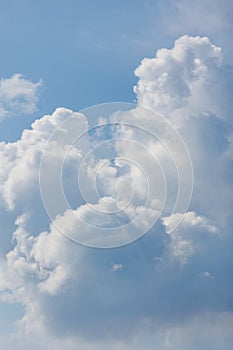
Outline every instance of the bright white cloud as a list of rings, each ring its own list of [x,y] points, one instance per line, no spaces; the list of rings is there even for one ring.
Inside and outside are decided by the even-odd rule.
[[[2,78],[0,81],[0,120],[10,116],[17,115],[28,115],[34,113],[37,109],[38,96],[39,88],[42,83],[41,81],[34,83],[29,80],[25,79],[21,74],[15,74],[9,78]]]
[[[221,50],[212,44],[208,38],[184,36],[177,40],[173,49],[160,49],[155,58],[144,60],[136,71],[139,81],[135,89],[140,104],[167,114],[172,121],[177,124],[189,147],[193,162],[195,178],[194,191],[190,209],[184,217],[182,225],[173,233],[168,229],[184,214],[177,211],[169,213],[171,202],[166,203],[165,212],[161,210],[162,194],[162,176],[158,166],[152,166],[150,153],[155,157],[171,180],[167,186],[173,203],[176,196],[172,195],[177,184],[173,179],[176,168],[169,163],[170,159],[161,144],[138,131],[123,127],[114,129],[111,136],[120,136],[131,141],[136,138],[140,145],[119,140],[110,149],[115,160],[106,162],[106,154],[100,152],[99,158],[92,153],[83,166],[82,191],[76,189],[78,169],[85,155],[94,148],[99,140],[105,141],[109,136],[109,130],[98,130],[97,134],[86,133],[89,120],[82,114],[61,108],[35,121],[31,130],[25,130],[20,140],[13,143],[0,143],[0,162],[5,165],[0,170],[1,215],[5,226],[0,229],[6,240],[1,247],[2,267],[0,271],[1,295],[3,300],[21,302],[25,307],[25,314],[18,327],[37,335],[49,340],[47,350],[56,347],[72,349],[80,345],[80,349],[116,348],[124,350],[142,348],[141,341],[153,350],[156,343],[160,349],[196,349],[201,344],[196,344],[197,335],[204,329],[209,331],[218,328],[220,344],[226,334],[225,345],[228,350],[232,333],[224,327],[216,326],[211,321],[214,314],[219,325],[232,323],[232,315],[224,313],[232,308],[232,287],[229,283],[230,264],[232,263],[230,227],[230,209],[232,205],[232,187],[230,179],[231,163],[229,151],[232,129],[228,112],[232,103],[228,94],[224,95],[224,104],[218,93],[227,91],[229,78],[225,74]],[[147,225],[153,213],[162,213],[162,217],[147,235],[133,244],[112,250],[99,250],[82,247],[62,236],[57,227],[91,238],[96,235],[97,229],[92,226],[88,230],[83,221],[87,221],[98,227],[120,225],[119,233],[126,235],[121,225],[138,213],[143,208],[145,213],[130,234]],[[39,166],[47,141],[55,130],[57,134],[50,144],[47,163],[49,171],[43,180],[53,205],[53,221],[51,225],[43,208],[39,188]],[[140,126],[153,131],[155,122],[137,108],[129,112],[117,113],[111,116],[111,122],[138,122]],[[176,139],[163,124],[157,124],[158,132],[168,140],[182,171],[184,186],[188,186],[191,172],[184,165],[184,156],[173,147]],[[63,179],[66,194],[71,203],[70,209],[62,205],[54,190],[59,179],[57,175],[65,156]],[[130,199],[132,187],[135,191],[130,206],[119,214],[105,217],[103,211],[114,211]],[[148,181],[151,185],[151,198],[145,207],[145,180],[138,164],[146,171]],[[206,348],[206,344],[216,345],[203,330],[201,347]],[[100,169],[97,180],[99,193],[93,193],[96,169]],[[84,137],[70,146],[70,139],[75,140],[84,133]],[[128,166],[126,158],[138,163]],[[80,215],[82,221],[76,222],[75,215]],[[133,186],[125,185],[130,181]],[[120,336],[122,343],[117,342]]]
[[[228,79],[222,63],[222,54],[220,48],[212,44],[207,37],[192,37],[185,35],[176,40],[173,49],[161,49],[157,51],[155,58],[145,58],[134,72],[139,79],[134,89],[138,99],[138,103],[143,106],[154,109],[160,112],[175,123],[176,126],[180,126],[186,119],[199,116],[203,118],[207,115],[214,115],[220,118],[228,119],[230,110],[229,105],[230,93]]]

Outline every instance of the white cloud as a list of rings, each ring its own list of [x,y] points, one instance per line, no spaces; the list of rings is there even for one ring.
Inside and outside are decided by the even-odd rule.
[[[147,58],[143,59],[140,65],[135,71],[135,75],[140,79],[134,89],[140,105],[153,109],[160,112],[174,122],[176,126],[182,126],[185,120],[195,117],[200,117],[204,118],[204,114],[211,115],[215,115],[219,118],[227,119],[230,111],[229,106],[230,93],[227,73],[224,73],[224,67],[222,64],[222,54],[220,48],[212,44],[207,37],[192,37],[185,35],[176,40],[173,49],[161,49],[157,51],[155,58]]]
[[[119,271],[123,269],[123,265],[119,263],[115,263],[117,264],[113,264],[112,269],[113,272],[115,272]]]
[[[43,82],[41,81],[34,83],[29,80],[25,79],[21,74],[15,74],[9,78],[2,78],[0,81],[0,120],[10,116],[17,115],[28,115],[33,113],[37,110],[38,94],[39,88]]]
[[[106,162],[106,154],[100,152],[101,157],[88,156],[83,166],[82,191],[77,189],[78,169],[85,155],[96,146],[98,140],[110,135],[105,130],[97,135],[87,134],[88,120],[84,115],[62,108],[34,122],[31,130],[25,130],[17,143],[0,143],[0,162],[5,165],[0,170],[1,213],[6,227],[1,227],[5,246],[1,248],[1,261],[0,280],[3,300],[21,302],[25,307],[25,314],[18,327],[41,337],[41,343],[48,339],[47,349],[66,347],[73,350],[80,343],[80,349],[137,349],[148,343],[147,348],[175,349],[197,348],[196,339],[202,329],[211,331],[215,328],[209,316],[203,321],[204,314],[215,315],[220,323],[232,322],[232,316],[224,313],[232,307],[232,287],[229,283],[229,267],[232,262],[230,227],[229,217],[232,200],[232,187],[229,178],[231,167],[227,140],[232,132],[228,114],[231,102],[227,96],[226,105],[222,108],[223,100],[217,97],[217,88],[225,93],[228,87],[220,50],[206,38],[184,36],[176,41],[175,47],[171,50],[161,49],[155,59],[146,59],[136,71],[139,79],[136,91],[140,104],[168,113],[172,121],[177,122],[183,136],[188,144],[193,161],[195,177],[194,192],[190,210],[184,216],[182,225],[175,231],[168,229],[183,217],[183,213],[176,209],[172,214],[168,210],[173,206],[168,202],[164,212],[160,210],[163,200],[161,164],[170,181],[167,186],[173,203],[176,197],[172,195],[177,184],[175,166],[167,165],[171,159],[158,141],[153,141],[139,130],[124,128],[115,128],[111,135],[123,137],[131,142],[119,140],[108,150],[115,160]],[[150,221],[153,214],[161,212],[163,217],[144,237],[133,244],[110,250],[99,250],[82,247],[62,236],[56,226],[80,237],[96,238],[96,232],[102,234],[103,226],[119,225],[118,233],[134,235]],[[111,116],[111,122],[137,122],[142,127],[158,133],[167,140],[180,167],[184,186],[189,184],[191,169],[184,166],[185,160],[181,145],[176,149],[176,138],[163,123],[156,124],[153,118],[135,108],[128,112],[119,112]],[[42,205],[39,188],[39,170],[40,162],[47,140],[56,131],[47,153],[47,172],[44,177],[45,193],[51,200],[53,221],[51,225]],[[60,202],[56,188],[65,154],[63,178],[65,192],[72,205],[68,208]],[[130,232],[124,232],[122,224],[144,210],[144,215],[133,225]],[[113,212],[130,199],[132,204],[119,214],[106,217],[103,213]],[[146,182],[141,168],[145,171],[151,190],[148,203],[144,202]],[[216,346],[203,330],[201,347]],[[93,195],[93,181],[98,168],[98,191]],[[226,334],[223,328],[216,326],[219,331],[218,345]],[[70,139],[75,141],[83,132],[85,136],[70,146]],[[134,162],[130,166],[124,162],[128,159]],[[152,163],[152,156],[156,158],[156,167]],[[93,224],[87,229],[85,221]],[[232,337],[231,331],[227,330],[227,337]],[[225,339],[226,349],[230,342]],[[135,196],[130,196],[133,187]],[[132,189],[126,181],[131,181]],[[136,137],[138,144],[132,142]]]
[[[176,258],[183,264],[187,263],[189,258],[199,249],[198,242],[200,241],[194,236],[201,234],[203,236],[210,234],[216,234],[218,231],[216,227],[210,224],[208,220],[204,217],[198,215],[192,211],[186,213],[183,215],[179,213],[172,214],[170,217],[165,217],[162,219],[167,231],[171,235],[170,250],[171,256]],[[173,221],[178,221],[182,220],[182,224],[175,231],[170,233],[169,225],[174,225]]]
[[[210,278],[211,279],[215,277],[210,273],[211,272],[206,271],[205,271],[200,275],[206,278]]]
[[[208,231],[212,233],[216,233],[217,232],[217,228],[213,225],[211,225],[205,217],[197,215],[194,211],[189,211],[184,214],[176,213],[172,214],[171,217],[164,217],[163,220],[164,223],[167,228],[168,234],[169,232],[169,225],[171,225],[173,220],[175,221],[179,221],[182,216],[182,227],[184,227],[188,229],[191,227],[195,227],[195,226],[206,229]]]
[[[232,25],[233,10],[232,3],[227,0],[223,0],[221,3],[217,0],[196,0],[194,5],[191,0],[177,0],[173,2],[175,13],[172,20],[166,22],[167,26],[166,28],[170,34],[178,36],[185,32],[186,33],[203,35],[203,34],[215,39],[216,43],[224,48],[224,55],[226,55],[229,63],[231,62],[232,53],[231,40],[233,26]]]

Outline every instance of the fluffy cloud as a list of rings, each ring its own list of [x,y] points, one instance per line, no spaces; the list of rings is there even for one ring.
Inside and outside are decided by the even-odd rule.
[[[164,217],[163,222],[165,226],[167,231],[170,232],[169,226],[172,225],[173,220],[177,221],[177,217],[182,217],[182,224],[180,228],[172,233],[171,236],[170,251],[172,256],[178,259],[182,264],[187,263],[187,259],[194,254],[196,249],[198,252],[200,241],[201,243],[200,237],[194,237],[199,236],[199,232],[201,232],[202,236],[208,234],[210,242],[212,239],[210,234],[217,234],[217,228],[209,223],[205,217],[198,216],[195,212],[188,212],[184,215],[177,213],[173,214],[169,217]],[[202,275],[206,275],[205,271]],[[207,275],[209,274],[207,271]]]
[[[178,205],[172,213],[176,197],[174,193],[178,166],[185,191],[179,190],[183,199],[190,186],[191,167],[187,165],[182,146],[169,123],[164,125],[152,112],[135,107],[129,111],[116,111],[110,115],[111,128],[102,127],[87,132],[91,122],[87,117],[88,113],[77,113],[62,108],[35,121],[30,130],[25,130],[17,143],[0,143],[0,159],[5,165],[0,171],[1,214],[3,223],[0,234],[4,237],[1,249],[1,296],[4,301],[19,302],[25,306],[25,314],[18,324],[19,329],[49,339],[47,349],[56,348],[83,349],[114,348],[119,349],[146,348],[177,349],[214,347],[216,342],[201,332],[201,345],[196,343],[197,335],[203,329],[207,331],[218,330],[220,342],[228,349],[232,335],[231,330],[221,326],[222,321],[225,325],[232,323],[232,286],[229,282],[230,268],[232,261],[231,247],[232,243],[230,213],[232,201],[230,142],[233,131],[229,113],[231,102],[228,91],[229,81],[223,64],[221,50],[205,38],[184,36],[177,40],[173,49],[159,49],[155,58],[143,60],[136,71],[139,81],[135,89],[139,104],[165,114],[178,127],[188,146],[194,166],[194,191],[189,210],[184,216]],[[96,233],[101,235],[104,228],[118,227],[120,236],[135,235],[138,229],[150,228],[146,235],[132,244],[115,249],[94,249],[77,245],[60,233],[61,229],[73,240],[80,241],[80,237],[95,239]],[[163,175],[166,175],[168,199],[163,210]],[[160,136],[160,141],[168,142],[170,153],[145,130]],[[42,203],[39,182],[39,169],[43,170],[40,177],[43,200],[49,208],[50,222]],[[156,225],[147,226],[154,214],[162,216]],[[57,190],[62,179],[68,207],[61,192]],[[132,221],[131,232],[124,229],[128,221]],[[170,228],[183,219],[182,224],[175,230]],[[131,123],[141,128],[131,128],[125,126]],[[131,220],[143,212],[138,221]],[[146,189],[148,184],[150,189],[149,198]],[[39,349],[44,346],[41,339]],[[219,99],[220,92],[225,95]],[[77,178],[80,186],[77,190]],[[172,166],[172,159],[177,161]],[[212,322],[214,316],[217,324]]]
[[[41,81],[34,83],[26,79],[20,74],[15,74],[9,78],[5,78],[0,80],[0,120],[13,115],[25,115],[34,113],[37,110],[38,94],[39,87],[41,86]]]
[[[134,71],[139,80],[134,89],[140,105],[159,111],[174,122],[177,127],[187,118],[201,116],[216,115],[218,118],[229,119],[230,106],[229,105],[231,82],[228,80],[226,68],[222,65],[222,54],[220,48],[212,44],[207,37],[192,37],[185,35],[176,40],[173,49],[161,49],[157,51],[155,58],[150,59],[146,58],[142,61],[140,66]]]
[[[229,155],[232,130],[231,112],[232,86],[230,79],[232,75],[231,70],[225,67],[222,61],[221,49],[212,44],[207,37],[190,37],[186,35],[178,39],[172,49],[164,49],[158,50],[155,58],[143,60],[134,73],[140,78],[134,89],[137,95],[139,104],[145,107],[154,109],[162,113],[178,127],[188,147],[194,168],[195,188],[192,202],[195,210],[200,211],[214,220],[220,221],[225,215],[229,215],[229,208],[232,204],[231,199],[232,187],[223,169],[229,168],[230,164],[227,155]],[[215,165],[217,157],[218,166]],[[208,205],[211,200],[212,206]],[[222,213],[223,204],[225,208]]]
[[[232,4],[227,0],[223,0],[220,4],[218,0],[197,0],[194,7],[191,0],[177,0],[172,3],[174,11],[172,18],[166,17],[166,30],[177,37],[185,33],[205,34],[210,37],[214,37],[216,42],[219,45],[224,48],[224,57],[226,54],[226,61],[230,64],[232,55],[231,39],[232,27]]]

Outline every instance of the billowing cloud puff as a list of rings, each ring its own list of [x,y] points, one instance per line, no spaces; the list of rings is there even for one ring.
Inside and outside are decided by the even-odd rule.
[[[233,131],[230,117],[229,79],[223,64],[221,50],[205,38],[184,36],[176,41],[174,48],[158,50],[155,59],[144,59],[136,71],[139,80],[135,91],[140,105],[166,115],[179,130],[189,148],[194,170],[194,190],[190,207],[184,216],[180,202],[174,211],[177,166],[182,170],[180,174],[185,191],[179,190],[183,200],[190,184],[191,167],[187,167],[182,145],[168,126],[153,118],[153,113],[136,107],[111,114],[108,120],[101,114],[99,127],[88,131],[91,124],[88,113],[77,113],[62,108],[35,121],[30,130],[25,130],[17,143],[0,143],[0,161],[6,165],[0,169],[1,217],[3,224],[0,230],[2,236],[0,281],[2,301],[18,302],[24,305],[26,312],[18,324],[19,329],[48,338],[47,349],[58,348],[76,349],[78,343],[80,349],[130,349],[144,348],[178,349],[199,347],[192,338],[201,330],[212,331],[216,328],[211,321],[215,317],[220,338],[228,348],[232,337],[231,329],[219,325],[232,323],[232,286],[229,282],[232,244],[230,210],[232,206],[231,164],[230,150]],[[104,228],[118,227],[119,238],[134,236],[138,229],[148,228],[148,233],[133,243],[113,249],[94,249],[75,244],[72,240],[86,244],[85,237],[93,241],[97,231],[101,237]],[[159,136],[170,145],[170,154],[159,138],[154,139],[145,129]],[[214,342],[202,332],[203,343],[215,347]],[[163,190],[163,174],[167,179],[167,192]],[[149,225],[154,214],[157,220],[156,225]],[[176,231],[170,228],[183,219]],[[64,192],[57,191],[62,180]],[[169,193],[169,200],[163,200],[164,193]],[[49,215],[48,217],[41,198],[41,193]],[[107,121],[112,127],[100,127]],[[127,232],[128,222],[134,222]],[[133,123],[141,128],[128,127]],[[44,346],[40,338],[39,349]],[[64,193],[70,205],[64,201]],[[150,195],[145,191],[149,185]]]
[[[41,85],[41,81],[34,83],[26,79],[20,74],[14,74],[12,77],[3,79],[0,80],[0,120],[6,117],[14,115],[26,115],[34,113],[37,109],[38,95],[38,90]]]
[[[185,35],[176,40],[173,49],[161,49],[157,51],[155,58],[150,59],[146,58],[142,61],[140,65],[135,71],[135,75],[140,79],[134,89],[140,105],[159,111],[175,122],[177,126],[187,118],[195,116],[200,116],[215,115],[219,118],[228,119],[230,110],[229,103],[231,82],[228,79],[226,68],[222,65],[222,53],[220,48],[212,44],[207,37],[192,37]]]

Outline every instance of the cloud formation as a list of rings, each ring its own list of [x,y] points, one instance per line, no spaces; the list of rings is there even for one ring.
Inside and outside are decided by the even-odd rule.
[[[230,175],[232,164],[230,152],[233,131],[229,111],[232,104],[229,91],[229,77],[223,63],[221,49],[212,44],[208,38],[184,36],[175,41],[174,49],[159,49],[154,59],[144,59],[136,71],[139,80],[135,89],[139,104],[163,114],[177,127],[188,145],[194,168],[194,192],[190,207],[178,229],[173,231],[168,228],[184,214],[178,210],[169,214],[170,202],[166,203],[167,212],[161,210],[162,194],[160,190],[162,183],[158,166],[153,167],[149,156],[135,143],[125,144],[124,139],[131,140],[135,138],[161,163],[165,173],[174,175],[175,167],[170,165],[164,149],[158,141],[153,141],[137,130],[124,128],[101,129],[86,133],[91,123],[84,113],[78,113],[62,108],[35,121],[30,130],[25,130],[17,143],[0,143],[0,161],[5,164],[0,173],[1,212],[3,224],[0,235],[5,237],[1,249],[1,264],[0,279],[3,301],[23,303],[26,312],[19,322],[19,329],[50,339],[46,349],[65,346],[71,350],[79,345],[80,349],[136,349],[146,345],[148,349],[154,349],[155,344],[162,349],[198,348],[196,338],[202,329],[214,332],[215,341],[201,332],[201,348],[214,347],[216,342],[224,342],[225,349],[230,349],[232,314],[232,286],[229,280],[232,263],[231,247],[232,243],[231,230],[232,185]],[[60,233],[58,227],[84,234],[86,227],[72,221],[75,213],[94,225],[121,225],[140,208],[145,208],[145,179],[137,167],[123,163],[120,159],[130,159],[141,164],[148,177],[152,192],[157,201],[151,200],[145,210],[146,215],[137,223],[140,227],[146,225],[154,210],[162,214],[156,225],[151,227],[147,235],[130,245],[108,250],[86,248],[75,244]],[[53,200],[54,217],[51,223],[45,211],[40,197],[39,178],[40,162],[47,142],[55,131],[56,137],[50,145],[48,163],[49,172],[44,179],[48,189],[54,189],[60,164],[64,163],[63,181],[66,194],[71,204],[69,209],[65,208],[58,199]],[[98,139],[105,141],[117,135],[121,136],[110,149],[115,161],[109,160],[101,149],[98,157],[91,156],[85,158],[82,188],[86,197],[77,188],[77,171],[85,154],[95,148]],[[110,115],[110,122],[130,122],[138,118],[142,126],[155,127],[146,114],[137,113],[140,107],[136,109]],[[135,186],[130,208],[121,215],[109,216],[108,222],[92,210],[115,210],[118,204],[128,200],[130,187],[123,184],[129,180]],[[100,169],[97,179],[100,198],[93,196],[92,180],[96,169]],[[171,194],[171,203],[175,198],[172,194],[177,183],[170,181],[167,186]],[[77,135],[86,135],[70,146],[70,136],[77,140]],[[163,134],[172,142],[172,136],[165,127]],[[184,184],[188,183],[190,172],[183,173]],[[182,166],[184,158],[180,155],[177,162]],[[90,234],[96,234],[92,225]],[[119,180],[123,187],[116,187]],[[216,324],[212,322],[214,316]]]
[[[25,79],[22,74],[15,74],[9,78],[2,78],[0,81],[0,121],[5,118],[10,116],[27,115],[34,113],[37,109],[38,95],[39,88],[42,83],[41,81],[34,83],[29,80]]]
[[[219,96],[219,80],[223,79],[220,74],[221,70],[222,54],[220,48],[213,45],[207,37],[192,37],[185,35],[176,40],[173,49],[163,49],[157,50],[156,57],[151,59],[145,58],[134,72],[139,79],[137,84],[134,88],[139,104],[143,106],[157,110],[164,114],[169,118],[179,118],[184,119],[188,115],[194,115],[205,112],[215,114],[219,117],[224,117],[224,108],[220,108],[219,103],[213,100],[213,96]]]

